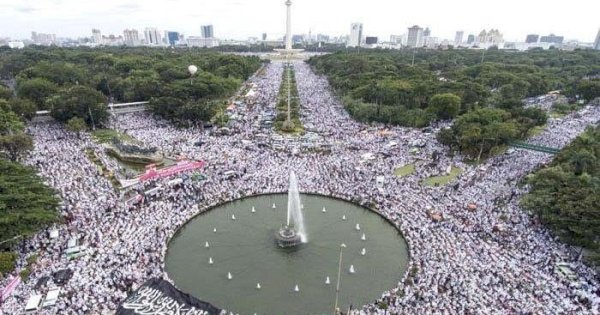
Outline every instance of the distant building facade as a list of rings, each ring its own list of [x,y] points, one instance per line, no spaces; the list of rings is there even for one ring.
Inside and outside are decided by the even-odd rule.
[[[485,29],[480,32],[476,39],[476,43],[481,45],[484,46],[489,46],[498,45],[504,42],[503,35],[496,29],[492,29],[488,32],[487,33]]]
[[[32,40],[34,44],[41,45],[51,45],[56,43],[56,35],[54,34],[50,34],[42,33],[32,32],[31,39]]]
[[[552,34],[545,36],[541,36],[540,41],[542,43],[547,43],[562,44],[564,39],[564,37],[562,36],[558,36],[554,34]]]
[[[201,28],[201,34],[203,38],[214,38],[214,30],[213,25],[202,25]]]
[[[146,28],[144,32],[145,42],[148,45],[154,46],[161,45],[163,44],[162,37],[160,33],[157,29],[153,27],[148,27],[150,28]]]
[[[98,29],[92,29],[92,42],[96,44],[102,44],[102,38],[101,31]]]
[[[136,46],[140,44],[139,34],[137,30],[135,29],[125,29],[123,32],[124,44],[128,46]]]
[[[187,38],[187,42],[188,46],[193,47],[204,47],[208,48],[215,47],[219,46],[219,41],[215,38],[207,38],[196,36],[188,36]]]
[[[526,37],[526,38],[525,42],[530,44],[533,43],[537,43],[539,39],[539,35],[535,34],[528,34]]]
[[[464,31],[457,31],[455,35],[454,43],[456,47],[462,44],[464,33]]]
[[[475,35],[471,34],[469,34],[467,40],[467,44],[471,45],[472,44],[475,42]]]
[[[413,48],[418,47],[422,47],[424,43],[423,38],[423,28],[419,27],[418,25],[415,25],[409,28],[408,27],[407,43],[406,43],[408,47],[412,47]]]
[[[347,43],[348,48],[349,47],[360,47],[362,41],[363,33],[363,24],[361,23],[352,23],[351,26],[351,31],[349,39]]]
[[[178,43],[180,36],[181,35],[177,32],[171,31],[167,31],[166,34],[168,45],[173,46],[174,46]]]
[[[378,37],[371,36],[367,36],[365,39],[365,44],[368,45],[374,45],[378,43]]]

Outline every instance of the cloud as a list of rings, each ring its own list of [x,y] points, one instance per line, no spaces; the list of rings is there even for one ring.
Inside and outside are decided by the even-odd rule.
[[[18,6],[14,8],[17,11],[23,13],[31,13],[39,10],[40,9],[29,6]]]

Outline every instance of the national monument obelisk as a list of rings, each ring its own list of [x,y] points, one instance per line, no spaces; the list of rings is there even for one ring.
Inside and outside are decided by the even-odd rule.
[[[293,49],[292,47],[291,12],[291,7],[292,3],[291,0],[287,0],[285,3],[286,7],[286,22],[285,45],[285,49],[275,49],[281,56],[289,58],[298,53],[302,52],[304,49]]]

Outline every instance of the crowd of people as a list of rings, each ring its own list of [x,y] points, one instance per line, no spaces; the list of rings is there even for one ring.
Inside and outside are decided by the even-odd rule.
[[[325,77],[315,74],[306,63],[293,62],[301,107],[301,120],[332,143],[331,153],[293,152],[258,145],[257,134],[274,135],[273,129],[259,129],[255,123],[265,110],[275,110],[283,69],[282,63],[272,62],[250,79],[247,86],[255,92],[245,106],[230,109],[237,119],[230,121],[227,136],[198,127],[178,128],[145,112],[111,117],[111,126],[170,156],[206,161],[205,180],[185,179],[181,184],[171,187],[162,179],[137,184],[129,189],[142,192],[161,184],[163,188],[158,194],[138,204],[127,203],[85,152],[91,150],[112,169],[118,167],[86,133],[80,138],[54,123],[33,124],[28,127],[34,137],[35,147],[25,162],[35,167],[48,184],[56,189],[62,199],[60,211],[65,223],[56,226],[59,238],[50,238],[48,231],[39,232],[20,247],[19,267],[23,266],[27,257],[36,254],[39,258],[27,282],[19,286],[11,297],[0,306],[0,314],[16,314],[21,312],[38,279],[63,269],[73,270],[73,277],[64,285],[56,307],[42,310],[39,314],[111,314],[130,292],[152,276],[168,279],[164,264],[168,240],[191,217],[216,205],[249,195],[287,191],[289,170],[298,174],[300,190],[349,200],[371,208],[389,219],[403,234],[410,247],[410,262],[405,274],[398,275],[398,286],[382,293],[378,300],[354,310],[353,314],[598,314],[600,305],[600,290],[597,274],[579,260],[577,252],[557,241],[537,220],[519,207],[518,200],[528,187],[518,188],[517,182],[537,167],[552,160],[549,154],[519,149],[491,158],[483,164],[475,166],[463,163],[460,156],[448,154],[448,150],[436,141],[435,132],[425,133],[416,129],[357,123],[350,118],[340,101],[332,93]],[[581,112],[550,120],[545,130],[530,141],[559,149],[600,118],[600,107],[587,106]],[[429,186],[421,184],[426,177],[446,174],[449,166],[462,169],[462,173],[449,185]],[[89,248],[87,255],[70,261],[64,254],[68,242],[73,239]],[[555,266],[563,262],[568,263],[577,276],[577,281],[566,279]],[[402,177],[393,176],[394,168],[414,164],[415,173]],[[444,123],[434,126],[434,131],[448,125]],[[415,151],[415,142],[422,143]]]

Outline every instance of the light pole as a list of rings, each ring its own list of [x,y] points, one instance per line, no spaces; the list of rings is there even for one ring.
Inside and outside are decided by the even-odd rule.
[[[339,262],[338,267],[337,281],[336,288],[336,292],[334,308],[334,313],[332,314],[338,314],[338,301],[340,288],[340,284],[341,270],[343,254],[343,250],[346,246],[343,242],[340,246]]]

